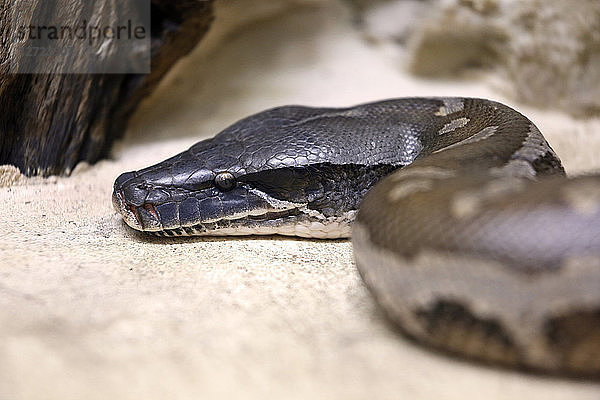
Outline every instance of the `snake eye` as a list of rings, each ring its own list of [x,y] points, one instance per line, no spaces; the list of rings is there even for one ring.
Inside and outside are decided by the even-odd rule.
[[[228,191],[232,189],[236,186],[236,180],[233,174],[229,172],[221,172],[216,175],[214,181],[215,185],[219,190],[224,191]]]

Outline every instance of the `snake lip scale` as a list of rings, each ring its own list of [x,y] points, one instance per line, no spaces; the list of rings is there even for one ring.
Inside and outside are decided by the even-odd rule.
[[[356,264],[361,277],[387,315],[408,336],[428,346],[496,365],[540,372],[597,379],[600,375],[600,175],[567,178],[559,159],[532,121],[508,106],[487,99],[443,97],[391,99],[344,108],[279,107],[260,112],[236,122],[211,139],[200,141],[189,149],[156,165],[120,175],[114,183],[113,205],[130,227],[160,236],[276,234],[317,238],[352,238]]]

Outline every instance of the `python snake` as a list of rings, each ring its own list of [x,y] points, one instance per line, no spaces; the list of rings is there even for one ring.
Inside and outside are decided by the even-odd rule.
[[[352,236],[356,264],[363,279],[383,310],[410,337],[438,349],[495,364],[558,374],[595,377],[600,376],[600,176],[566,177],[560,160],[533,123],[514,109],[490,100],[467,98],[400,98],[343,108],[277,107],[240,120],[211,139],[201,141],[188,150],[151,167],[120,175],[114,184],[113,203],[130,227],[162,236],[276,234],[318,238],[342,238]]]

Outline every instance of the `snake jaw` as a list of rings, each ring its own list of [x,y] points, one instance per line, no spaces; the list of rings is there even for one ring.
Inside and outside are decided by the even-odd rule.
[[[316,217],[313,210],[301,207],[286,210],[272,211],[266,211],[261,214],[244,215],[237,218],[225,218],[216,220],[200,222],[193,225],[150,231],[151,234],[162,237],[189,236],[237,236],[260,235],[277,235],[324,239],[337,239],[350,237],[351,231],[351,225],[355,216],[355,211],[351,211],[340,217]]]

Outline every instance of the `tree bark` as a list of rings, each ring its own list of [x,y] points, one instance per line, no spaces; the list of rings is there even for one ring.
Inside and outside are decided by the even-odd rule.
[[[0,165],[11,164],[19,168],[25,175],[38,175],[69,174],[79,161],[95,162],[107,156],[114,140],[123,134],[129,118],[141,100],[153,90],[161,79],[177,60],[191,51],[208,30],[213,19],[212,0],[151,0],[151,74],[71,74],[55,73],[33,74],[13,74],[10,65],[15,59],[6,36],[0,32],[0,127]],[[128,2],[113,2],[105,0],[100,7],[94,2],[102,14],[99,18],[110,19],[114,13],[132,12],[127,7]],[[14,22],[11,9],[19,0],[0,0],[0,30]],[[53,0],[63,4],[53,10],[57,13],[65,10],[77,10],[87,3],[76,0]],[[47,5],[48,0],[28,0],[28,6],[34,13]],[[21,21],[26,25],[30,21]]]

